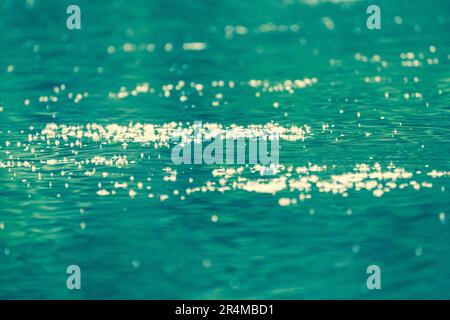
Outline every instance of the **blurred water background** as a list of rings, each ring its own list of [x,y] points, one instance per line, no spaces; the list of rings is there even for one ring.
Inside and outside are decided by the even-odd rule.
[[[245,1],[231,0],[147,0],[75,1],[81,8],[82,30],[66,29],[67,0],[0,0],[0,298],[7,299],[118,299],[311,299],[450,298],[450,177],[449,2],[444,0],[418,1],[376,1],[381,8],[382,30],[366,29],[368,1],[274,0]],[[231,126],[276,124],[283,128],[303,127],[305,138],[281,142],[280,170],[274,177],[260,176],[252,167],[228,166],[231,173],[223,177],[220,165],[174,165],[170,159],[171,147],[157,146],[161,134],[150,141],[140,141],[141,124],[153,127],[175,122],[188,127],[195,121]],[[66,266],[76,264],[82,269],[82,291],[71,291],[66,288]],[[366,267],[378,264],[382,270],[382,290],[368,291]],[[113,130],[92,136],[98,125]],[[128,133],[115,140],[118,129]]]

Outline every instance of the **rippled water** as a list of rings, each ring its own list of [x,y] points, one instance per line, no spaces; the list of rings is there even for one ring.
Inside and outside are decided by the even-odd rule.
[[[334,298],[450,298],[450,183],[449,40],[448,1],[379,1],[382,14],[382,30],[366,29],[367,1],[307,0],[215,1],[117,0],[106,3],[77,0],[82,12],[82,31],[68,31],[65,25],[67,1],[2,1],[0,5],[0,298],[26,298],[171,298],[175,299],[256,298],[289,299]],[[273,175],[264,175],[259,165],[175,165],[170,158],[172,147],[168,141],[177,127],[192,130],[195,120],[215,128],[257,133],[261,130],[282,130],[280,162]],[[82,291],[71,291],[66,288],[66,266],[76,264],[82,269]],[[380,265],[382,272],[382,290],[369,291],[366,287],[368,265]]]

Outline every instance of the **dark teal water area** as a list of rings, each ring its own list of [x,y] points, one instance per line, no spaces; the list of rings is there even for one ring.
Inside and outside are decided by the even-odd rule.
[[[0,10],[0,298],[114,299],[311,299],[450,298],[450,85],[450,32],[449,1],[376,1],[381,9],[381,30],[366,29],[368,1],[274,0],[245,1],[157,0],[74,1],[81,7],[82,30],[67,30],[66,9],[73,1],[2,0]],[[179,126],[191,131],[195,120],[216,128],[256,134],[260,131],[282,131],[280,162],[272,176],[261,175],[259,165],[175,165],[170,157],[173,146],[166,141]],[[81,291],[66,289],[66,268],[71,264],[81,267]],[[366,286],[368,265],[380,266],[382,289],[370,291]]]

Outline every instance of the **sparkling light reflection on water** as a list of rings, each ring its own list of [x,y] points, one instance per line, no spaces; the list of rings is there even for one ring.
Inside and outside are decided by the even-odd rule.
[[[70,2],[37,1],[0,1],[0,81],[0,298],[381,298],[448,298],[450,273],[449,217],[449,153],[449,26],[447,1],[382,1],[382,30],[369,32],[365,27],[367,1],[216,1],[112,1],[107,5],[79,0],[83,18],[82,31],[68,31],[65,27],[65,8]],[[175,127],[191,129],[195,120],[210,124],[218,130],[283,130],[279,165],[274,176],[261,175],[261,166],[173,165],[167,142]],[[383,290],[370,293],[365,286],[367,265],[381,265]],[[82,291],[67,291],[65,268],[72,263],[82,267]]]

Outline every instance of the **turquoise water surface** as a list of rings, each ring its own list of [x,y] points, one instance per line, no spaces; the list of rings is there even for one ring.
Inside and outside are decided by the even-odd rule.
[[[176,0],[76,1],[81,9],[82,30],[68,30],[66,8],[72,1],[30,0],[0,0],[0,299],[450,299],[450,39],[449,2],[444,0],[419,1],[285,0],[237,1]],[[257,135],[261,132],[282,132],[279,165],[273,166],[273,175],[265,175],[260,165],[176,164],[170,159],[173,146],[169,137],[182,128],[189,136],[196,120],[216,130]],[[381,6],[381,30],[368,30],[366,8],[372,3]],[[372,264],[381,267],[381,290],[368,290],[366,268]],[[76,264],[81,270],[81,290],[67,290],[67,266]]]

